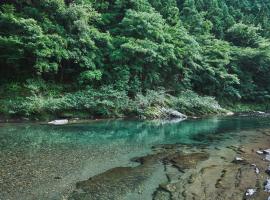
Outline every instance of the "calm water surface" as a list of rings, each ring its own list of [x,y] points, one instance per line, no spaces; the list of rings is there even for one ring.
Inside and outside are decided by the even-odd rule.
[[[224,117],[222,118],[214,118],[195,120],[188,120],[177,123],[167,123],[156,121],[142,121],[122,120],[100,121],[81,124],[74,124],[62,126],[54,126],[35,124],[0,124],[0,199],[61,199],[61,195],[69,192],[76,181],[83,180],[112,168],[120,166],[132,166],[137,165],[130,161],[131,158],[144,155],[151,152],[151,146],[159,144],[169,144],[174,143],[191,144],[195,146],[205,145],[209,146],[226,145],[234,140],[249,137],[246,135],[237,134],[242,130],[255,130],[259,128],[270,128],[270,118],[262,117]]]

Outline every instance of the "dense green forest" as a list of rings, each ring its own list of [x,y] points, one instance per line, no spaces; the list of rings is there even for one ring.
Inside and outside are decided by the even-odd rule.
[[[234,105],[238,103],[268,104],[270,96],[270,0],[2,0],[0,10],[0,112],[6,116],[36,116],[53,114],[60,116],[98,116],[107,117],[127,115],[134,116],[140,115],[151,116],[158,111],[158,107],[171,107],[187,114],[205,114],[223,111],[216,102],[226,105]]]

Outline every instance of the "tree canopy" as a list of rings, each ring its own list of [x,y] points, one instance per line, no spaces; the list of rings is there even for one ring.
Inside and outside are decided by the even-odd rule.
[[[222,99],[226,99],[246,101],[268,101],[270,96],[270,4],[270,0],[120,0],[15,0],[9,1],[3,0],[0,6],[0,68],[1,84],[12,82],[25,83],[30,80],[42,80],[48,83],[68,85],[66,91],[76,91],[88,88],[98,89],[108,85],[118,91],[124,91],[132,97],[139,93],[160,87],[175,94],[188,89],[203,95],[210,95]]]

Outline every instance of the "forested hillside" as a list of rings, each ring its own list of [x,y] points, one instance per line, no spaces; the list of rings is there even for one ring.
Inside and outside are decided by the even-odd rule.
[[[143,113],[152,115],[157,105],[173,107],[187,114],[215,112],[218,106],[213,98],[205,96],[215,97],[219,102],[231,104],[235,102],[268,104],[270,96],[270,0],[64,0],[2,0],[0,10],[0,63],[1,99],[0,112],[5,115],[31,116],[43,114],[74,115],[74,113],[84,111],[87,115],[104,116],[139,115]]]

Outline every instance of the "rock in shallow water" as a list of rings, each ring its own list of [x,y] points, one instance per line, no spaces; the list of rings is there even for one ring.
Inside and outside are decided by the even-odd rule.
[[[243,158],[239,157],[235,157],[235,158],[232,162],[232,163],[241,164],[247,164],[247,161]]]
[[[265,154],[269,154],[270,156],[270,149],[265,149],[267,150],[263,150],[264,155]]]
[[[269,165],[265,172],[269,175],[270,175],[270,167]]]
[[[57,125],[63,125],[68,124],[68,120],[66,119],[62,119],[60,120],[56,120],[48,122],[48,124]]]
[[[265,158],[265,160],[270,161],[270,155],[266,155]]]
[[[259,150],[255,152],[258,154],[261,155],[265,152]]]
[[[252,196],[256,193],[256,189],[248,189],[245,194],[247,196]]]
[[[163,108],[161,109],[162,115],[165,117],[163,118],[170,119],[186,119],[187,117],[187,116],[181,113],[176,110]]]
[[[265,183],[264,184],[264,190],[269,193],[270,193],[270,179],[267,179]]]

